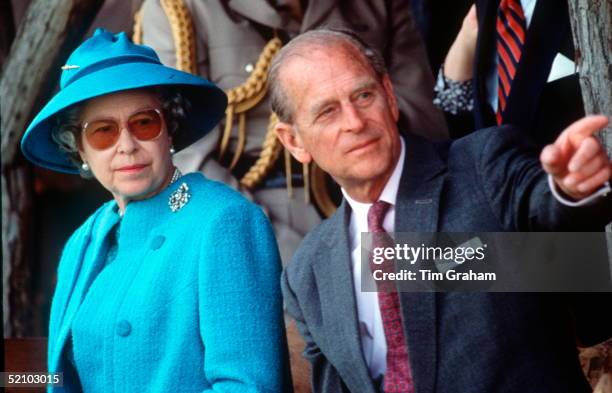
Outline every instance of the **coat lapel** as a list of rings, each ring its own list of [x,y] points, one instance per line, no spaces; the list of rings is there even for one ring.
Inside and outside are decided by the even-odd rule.
[[[320,334],[326,347],[322,348],[350,390],[368,393],[376,392],[362,353],[352,271],[348,230],[351,210],[344,200],[339,209],[330,219],[327,233],[323,234],[323,238],[327,245],[313,266],[318,289],[323,321],[323,330]]]
[[[49,365],[57,365],[70,330],[73,319],[89,287],[105,263],[107,242],[105,240],[110,230],[116,225],[120,217],[113,211],[114,203],[111,203],[103,210],[91,227],[91,231],[84,237],[82,244],[74,245],[80,249],[75,250],[78,254],[80,260],[74,263],[75,271],[65,272],[71,274],[71,280],[74,285],[68,285],[66,290],[71,291],[67,295],[67,300],[59,314],[61,316],[57,322],[59,326],[57,337],[50,337],[54,342],[53,350],[51,354],[55,359],[49,359]]]
[[[488,75],[488,71],[495,68],[496,44],[496,18],[499,0],[490,1],[486,0],[476,1],[479,32],[477,39],[474,74],[474,107],[475,113],[476,129],[487,127],[489,124],[493,124],[495,120],[493,112],[488,102],[488,98],[486,82]]]
[[[446,176],[446,166],[432,144],[427,142],[416,136],[408,135],[406,139],[406,156],[397,198],[396,215],[396,232],[417,232],[424,233],[424,244],[431,244],[435,243],[435,232],[439,230],[439,221],[440,199]],[[436,375],[436,334],[436,292],[401,292],[400,299],[404,328],[407,339],[412,372],[416,390],[420,393],[434,392]]]

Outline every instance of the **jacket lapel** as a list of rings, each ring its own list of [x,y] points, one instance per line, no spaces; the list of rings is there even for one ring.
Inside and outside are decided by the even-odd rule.
[[[495,69],[496,43],[496,16],[499,0],[489,1],[485,1],[481,0],[476,2],[479,32],[477,36],[476,57],[475,55],[474,82],[475,80],[473,95],[474,100],[475,122],[476,129],[484,128],[496,121],[492,110],[488,102],[488,98],[486,82],[488,75],[488,70]]]
[[[350,390],[368,393],[376,392],[362,353],[352,271],[348,230],[351,210],[344,200],[337,212],[331,217],[327,232],[322,235],[327,247],[320,251],[320,256],[313,266],[317,284],[323,321],[323,327],[320,333],[323,345],[321,347]]]
[[[405,137],[406,146],[405,159],[397,197],[396,216],[396,232],[436,232],[438,227],[440,196],[446,175],[446,165],[433,144],[417,136],[408,133]]]
[[[59,327],[57,337],[49,337],[54,343],[51,355],[54,359],[49,359],[49,365],[57,366],[61,354],[70,330],[73,319],[89,287],[105,263],[107,242],[105,241],[109,232],[119,220],[119,216],[113,211],[114,204],[110,203],[101,213],[93,224],[89,233],[84,236],[82,242],[74,246],[77,250],[80,260],[75,263],[75,271],[65,272],[71,274],[71,279],[74,284],[67,287],[70,292],[66,296],[66,302],[58,314],[60,316],[58,321]]]
[[[408,135],[406,139],[406,156],[397,198],[396,215],[396,232],[424,232],[424,244],[431,244],[435,242],[435,232],[439,230],[439,221],[440,199],[446,176],[446,166],[432,144],[427,142],[416,136]],[[400,297],[405,334],[407,339],[412,372],[416,390],[420,393],[434,392],[436,373],[436,334],[436,292],[401,292]]]

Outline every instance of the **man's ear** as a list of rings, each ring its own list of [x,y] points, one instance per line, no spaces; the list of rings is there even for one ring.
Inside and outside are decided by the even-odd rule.
[[[396,97],[394,93],[393,86],[388,74],[384,74],[382,82],[386,94],[389,107],[392,113],[393,117],[396,122],[399,120],[399,111]]]
[[[295,159],[301,163],[306,164],[312,162],[312,157],[309,152],[306,151],[303,145],[303,141],[293,125],[279,121],[275,127],[275,131],[278,138],[284,146],[292,155]]]

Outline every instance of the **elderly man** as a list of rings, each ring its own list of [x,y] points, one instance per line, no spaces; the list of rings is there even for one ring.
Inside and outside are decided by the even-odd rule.
[[[397,129],[398,109],[391,83],[377,54],[343,33],[322,30],[305,33],[288,44],[275,59],[271,73],[272,104],[281,121],[276,128],[277,136],[296,159],[305,164],[313,160],[340,184],[345,198],[337,212],[307,235],[281,279],[288,312],[293,316],[306,343],[304,355],[311,363],[314,392],[521,392],[590,392],[578,363],[569,313],[557,296],[522,293],[432,293],[362,292],[358,284],[360,272],[360,232],[388,232],[581,230],[598,229],[612,218],[612,198],[609,194],[610,161],[592,134],[608,123],[604,116],[587,117],[569,126],[554,144],[543,149],[539,160],[523,146],[523,137],[509,126],[479,131],[455,142],[433,144],[411,134],[402,139]]]

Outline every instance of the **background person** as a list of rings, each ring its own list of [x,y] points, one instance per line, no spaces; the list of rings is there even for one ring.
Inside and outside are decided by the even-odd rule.
[[[567,2],[562,0],[477,0],[465,18],[462,27],[448,53],[436,84],[436,104],[445,111],[452,136],[458,137],[481,128],[502,124],[512,124],[520,128],[542,147],[551,142],[570,124],[585,115],[576,66],[574,62],[575,53]]]

